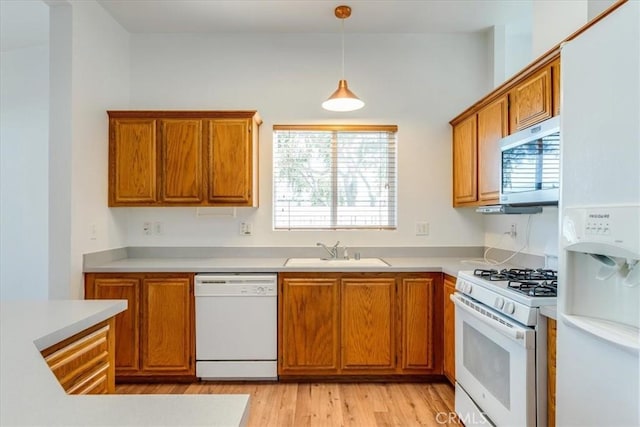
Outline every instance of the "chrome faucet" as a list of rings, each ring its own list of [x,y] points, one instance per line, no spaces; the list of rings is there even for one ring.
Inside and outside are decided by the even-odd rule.
[[[320,242],[317,242],[316,246],[320,246],[324,248],[331,257],[331,259],[338,259],[338,246],[340,242],[338,240],[335,245],[334,245],[330,248],[328,247],[324,244]]]

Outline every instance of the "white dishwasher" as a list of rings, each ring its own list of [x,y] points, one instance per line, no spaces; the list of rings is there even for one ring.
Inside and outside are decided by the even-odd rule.
[[[260,380],[277,379],[277,274],[197,274],[195,278],[196,376],[206,380]]]

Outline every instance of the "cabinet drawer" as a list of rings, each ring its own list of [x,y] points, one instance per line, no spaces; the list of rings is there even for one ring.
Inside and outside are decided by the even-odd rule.
[[[109,392],[109,371],[112,365],[109,352],[109,338],[110,324],[101,324],[98,330],[94,328],[73,337],[47,349],[42,352],[48,365],[66,392],[70,394],[96,394]]]

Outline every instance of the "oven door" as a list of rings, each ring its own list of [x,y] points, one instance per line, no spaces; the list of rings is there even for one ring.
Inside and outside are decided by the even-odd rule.
[[[456,380],[459,390],[463,391],[467,396],[456,396],[456,411],[465,425],[489,422],[499,426],[536,426],[535,344],[535,330],[522,325],[495,312],[491,309],[458,293],[450,296],[455,305],[455,339],[456,349],[455,358]],[[468,413],[471,405],[462,402],[468,402],[470,398],[480,412]]]

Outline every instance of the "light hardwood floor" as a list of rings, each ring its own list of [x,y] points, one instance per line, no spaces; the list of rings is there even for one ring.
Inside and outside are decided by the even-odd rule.
[[[337,426],[360,426],[364,427],[385,426],[433,426],[456,425],[453,418],[454,408],[454,391],[452,386],[447,383],[230,383],[203,382],[192,384],[154,384],[118,385],[115,392],[119,394],[251,394],[248,426],[264,427]]]

